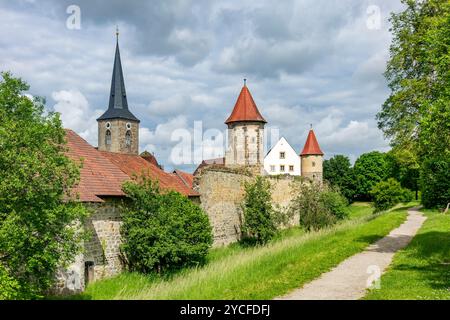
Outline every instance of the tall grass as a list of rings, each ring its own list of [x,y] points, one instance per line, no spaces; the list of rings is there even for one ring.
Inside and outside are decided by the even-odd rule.
[[[405,210],[398,210],[382,215],[362,215],[358,218],[346,221],[333,227],[316,232],[304,233],[300,230],[286,231],[286,235],[263,247],[241,248],[236,244],[221,250],[212,251],[209,264],[201,268],[186,270],[167,279],[130,274],[126,274],[92,284],[81,298],[92,299],[271,299],[299,287],[326,272],[348,257],[363,250],[369,244],[384,236],[391,230],[401,224],[406,216]]]

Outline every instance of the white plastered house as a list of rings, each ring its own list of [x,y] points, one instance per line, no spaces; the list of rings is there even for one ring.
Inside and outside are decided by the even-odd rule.
[[[267,154],[264,159],[264,168],[268,175],[273,175],[288,174],[290,175],[301,176],[301,164],[300,157],[283,136]]]

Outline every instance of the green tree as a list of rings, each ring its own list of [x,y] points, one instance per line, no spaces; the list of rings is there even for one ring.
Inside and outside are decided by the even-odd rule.
[[[386,160],[385,154],[377,151],[367,153],[363,154],[356,160],[354,167],[354,177],[356,185],[356,198],[360,200],[371,200],[372,198],[370,192],[374,185],[383,180],[388,176],[389,172],[389,168],[388,163]]]
[[[208,251],[212,244],[212,230],[207,216],[200,207],[181,194],[172,191],[164,193],[160,191],[157,183],[143,176],[134,181],[125,183],[122,188],[129,199],[124,205],[123,223],[121,229],[123,242],[121,246],[129,270],[145,273],[156,272],[160,274],[185,267],[201,265],[205,262]]]
[[[325,185],[315,182],[303,183],[297,186],[294,190],[294,196],[290,204],[289,208],[291,215],[295,215],[299,216],[300,225],[308,231],[313,230],[317,230],[335,223],[339,220],[348,216],[347,201],[340,193]]]
[[[411,191],[407,189],[401,187],[400,183],[392,178],[390,178],[385,181],[382,181],[378,183],[372,188],[371,192],[375,209],[375,212],[377,212],[389,209],[393,207],[397,204],[401,202],[405,203],[411,201],[412,199]]]
[[[433,192],[441,194],[449,194],[450,182],[445,176],[429,170],[431,162],[449,161],[450,155],[450,95],[450,2],[446,0],[432,0],[422,1],[402,0],[406,7],[405,11],[391,15],[393,39],[390,49],[390,57],[385,74],[392,92],[377,116],[379,126],[395,147],[411,150],[417,157],[421,166],[420,173],[422,197],[431,200],[425,202],[425,206],[443,206],[449,200],[426,193]],[[434,183],[434,187],[429,187],[427,180]]]
[[[85,218],[87,212],[80,203],[74,202],[70,190],[77,183],[79,176],[79,167],[65,156],[65,133],[58,115],[53,113],[45,114],[43,99],[32,100],[23,94],[30,88],[20,79],[14,78],[8,73],[2,73],[0,84],[0,290],[2,298],[32,298],[41,297],[54,282],[56,270],[70,263],[80,248],[81,232],[75,226]]]
[[[243,222],[241,230],[242,232],[244,242],[254,244],[263,244],[268,242],[275,234],[277,230],[276,213],[272,206],[271,199],[271,185],[268,180],[258,175],[254,182],[249,182],[245,183],[245,194],[242,207],[243,211]]]
[[[414,153],[407,149],[401,148],[395,148],[386,153],[386,159],[388,163],[389,172],[388,177],[391,177],[399,181],[402,187],[415,191],[415,197],[418,201],[419,179],[419,172],[420,166],[417,157]]]
[[[324,179],[331,185],[335,187],[339,188],[342,195],[346,197],[348,201],[352,202],[355,195],[355,189],[356,187],[353,172],[349,158],[343,155],[336,155],[330,159],[324,161],[323,166],[323,171]]]

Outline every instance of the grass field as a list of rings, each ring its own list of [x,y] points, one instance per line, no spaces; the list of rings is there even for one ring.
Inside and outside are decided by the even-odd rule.
[[[386,273],[381,277],[381,288],[370,291],[364,299],[418,299],[422,300],[429,299],[450,299],[450,214],[444,215],[436,211],[426,210],[422,210],[428,218],[417,234],[406,248],[396,253],[392,264]]]
[[[202,268],[186,270],[169,278],[162,279],[155,276],[146,276],[127,273],[91,284],[83,294],[73,298],[80,299],[270,299],[288,292],[328,271],[348,257],[363,250],[366,246],[387,234],[391,230],[399,226],[405,220],[406,212],[403,208],[377,216],[371,214],[372,208],[366,205],[352,206],[351,219],[329,229],[305,234],[300,228],[286,230],[274,241],[265,247],[243,248],[236,244],[212,250],[209,256],[209,263]]]

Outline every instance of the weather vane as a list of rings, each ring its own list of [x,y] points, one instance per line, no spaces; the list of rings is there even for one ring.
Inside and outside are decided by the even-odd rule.
[[[119,34],[119,28],[117,24],[116,27],[116,34],[117,40],[118,42]]]

